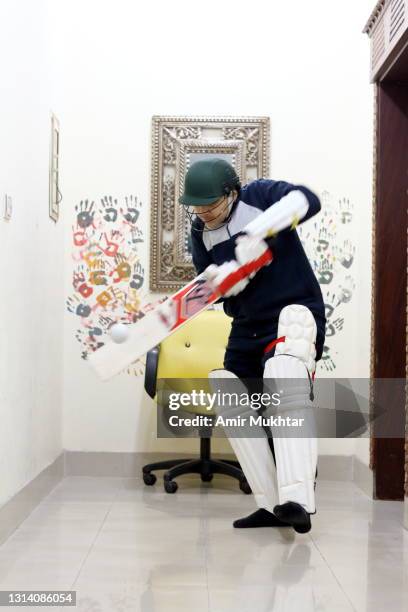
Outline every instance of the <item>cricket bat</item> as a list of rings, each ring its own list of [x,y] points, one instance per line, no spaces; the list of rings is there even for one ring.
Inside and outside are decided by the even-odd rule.
[[[199,275],[167,300],[160,303],[136,323],[129,325],[129,333],[125,341],[120,344],[110,340],[103,346],[90,355],[88,361],[98,376],[103,380],[107,380],[114,376],[150,350],[179,328],[215,302],[237,283],[271,262],[273,258],[272,252],[268,249],[261,257],[242,266],[227,276],[218,287],[216,292],[203,274]]]

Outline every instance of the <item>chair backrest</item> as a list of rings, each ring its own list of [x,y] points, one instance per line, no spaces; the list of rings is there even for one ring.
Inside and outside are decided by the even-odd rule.
[[[157,378],[178,378],[183,379],[200,378],[205,379],[212,369],[222,368],[225,350],[231,327],[231,319],[221,310],[206,310],[187,323],[179,330],[161,342],[157,374]]]
[[[156,381],[156,401],[158,406],[167,410],[170,395],[174,393],[189,393],[196,391],[212,392],[209,382],[208,375],[211,370],[223,367],[224,355],[231,327],[231,319],[225,315],[222,310],[207,310],[198,315],[188,323],[161,343],[158,359]],[[183,405],[182,411],[188,413],[209,415],[214,413],[205,405],[193,404],[187,406]]]
[[[191,393],[192,391],[208,393],[212,392],[208,379],[208,375],[211,370],[223,367],[223,361],[231,325],[231,319],[220,310],[207,310],[197,316],[160,344],[156,383],[158,384],[156,398],[157,404],[163,408],[167,407],[170,395],[174,393]],[[198,414],[212,414],[207,406],[191,404],[183,407],[183,411]]]

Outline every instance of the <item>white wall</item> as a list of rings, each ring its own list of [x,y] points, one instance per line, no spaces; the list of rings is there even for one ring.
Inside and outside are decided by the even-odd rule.
[[[103,1],[56,0],[52,5],[52,17],[55,21],[54,58],[59,70],[57,109],[63,132],[62,177],[66,211],[65,263],[65,294],[71,293],[71,254],[70,235],[75,205],[86,198],[97,201],[107,193],[119,198],[134,192],[144,201],[143,224],[147,236],[149,229],[150,126],[151,115],[267,115],[271,117],[271,178],[305,183],[320,193],[325,190],[351,200],[355,207],[357,290],[347,313],[348,328],[340,342],[337,374],[345,376],[367,376],[369,371],[370,267],[372,132],[372,91],[369,85],[369,41],[361,32],[374,0],[348,0],[338,7],[324,0],[308,3],[301,1],[208,2],[198,8],[185,0],[139,4],[129,0]],[[154,440],[154,407],[144,399],[141,379],[123,375],[105,384],[98,381],[80,356],[80,347],[74,337],[77,321],[67,312],[64,324],[64,447],[73,450],[131,451],[170,448],[169,442]],[[321,452],[353,454],[356,442],[349,440],[321,441]],[[148,242],[141,258],[148,269]],[[360,453],[367,460],[367,451]]]
[[[42,0],[5,0],[0,5],[0,22],[3,26],[0,41],[0,56],[2,60],[0,92],[0,238],[2,253],[0,260],[0,275],[2,282],[2,298],[0,302],[0,507],[57,457],[62,449],[61,425],[62,385],[63,267],[62,235],[63,221],[55,225],[48,216],[48,182],[51,90],[46,32],[46,3]],[[10,222],[3,221],[3,204],[5,192],[13,198],[13,214]]]

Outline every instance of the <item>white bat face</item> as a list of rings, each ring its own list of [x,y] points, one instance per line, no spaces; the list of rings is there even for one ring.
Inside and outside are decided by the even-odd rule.
[[[175,324],[177,320],[177,306],[175,302],[170,298],[161,304],[157,311],[157,313],[161,321],[165,324],[168,329],[171,329]]]

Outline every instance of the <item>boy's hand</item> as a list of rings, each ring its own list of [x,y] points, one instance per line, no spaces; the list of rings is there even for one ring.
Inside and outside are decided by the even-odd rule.
[[[203,274],[214,288],[215,291],[225,278],[230,274],[240,268],[240,264],[236,260],[231,260],[220,265],[212,264],[206,268]],[[231,297],[240,293],[249,283],[249,277],[239,281],[222,296],[226,297]]]
[[[264,254],[269,248],[265,241],[257,236],[242,235],[237,238],[235,252],[236,259],[240,265],[244,265],[256,260]],[[252,279],[256,272],[252,272],[248,277]]]

